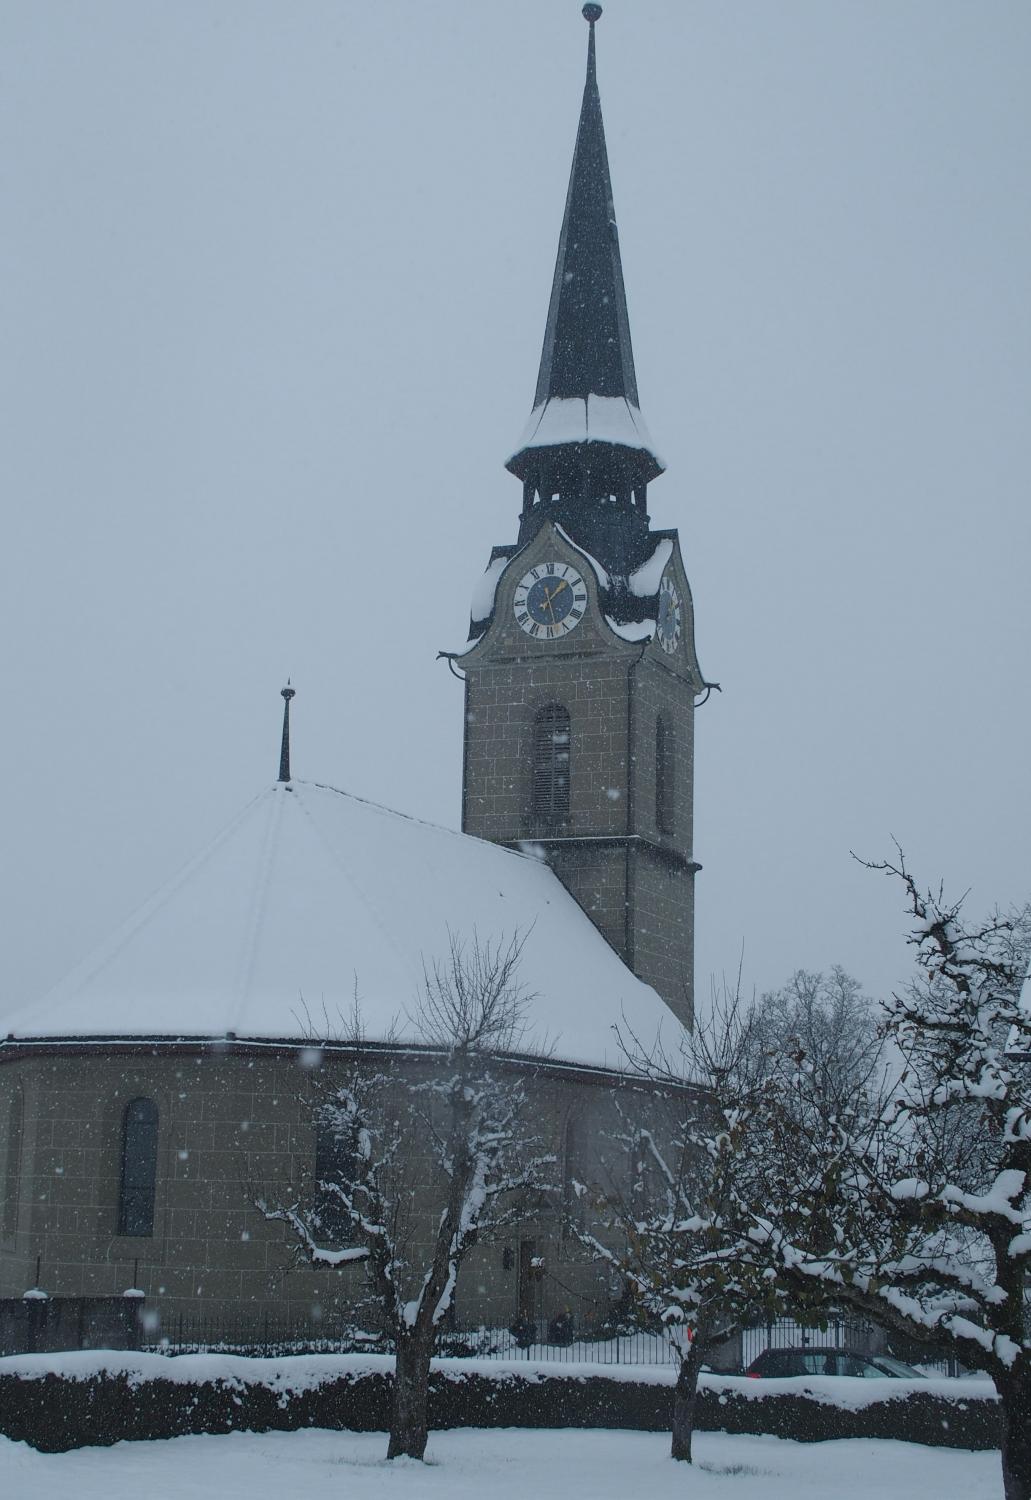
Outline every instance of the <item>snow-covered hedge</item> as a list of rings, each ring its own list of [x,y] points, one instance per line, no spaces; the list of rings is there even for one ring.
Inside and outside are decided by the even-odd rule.
[[[385,1431],[389,1424],[392,1360],[382,1356],[307,1356],[267,1360],[224,1355],[165,1356],[107,1351],[0,1358],[0,1433],[45,1451],[188,1434],[319,1428]],[[998,1400],[990,1383],[970,1380],[901,1381],[816,1377],[803,1380],[764,1380],[703,1376],[697,1411],[697,1427],[739,1433],[766,1433],[807,1441],[847,1437],[880,1437],[975,1449],[998,1445]],[[435,1363],[431,1382],[430,1427],[598,1427],[662,1430],[670,1427],[674,1376],[669,1369],[449,1359]]]

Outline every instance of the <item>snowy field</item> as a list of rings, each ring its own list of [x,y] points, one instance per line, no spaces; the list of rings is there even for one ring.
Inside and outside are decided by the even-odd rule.
[[[309,1500],[398,1500],[480,1500],[485,1493],[493,1500],[629,1500],[642,1495],[649,1500],[801,1500],[810,1496],[833,1500],[941,1500],[942,1495],[962,1495],[964,1500],[998,1500],[1002,1490],[999,1453],[976,1453],[873,1440],[798,1444],[769,1437],[698,1434],[694,1469],[671,1462],[667,1435],[609,1431],[456,1430],[431,1435],[426,1464],[384,1460],[385,1434],[306,1432],[188,1437],[47,1455],[0,1438],[0,1494],[7,1500],[173,1500],[277,1500],[297,1494]]]

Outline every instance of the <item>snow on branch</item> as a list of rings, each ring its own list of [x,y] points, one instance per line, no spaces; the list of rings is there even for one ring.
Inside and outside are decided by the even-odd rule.
[[[752,1243],[769,1258],[771,1273],[793,1287],[822,1286],[844,1304],[918,1340],[956,1343],[963,1361],[994,1375],[1002,1390],[1022,1381],[1031,1396],[1031,1351],[1024,1290],[1031,1262],[1031,1067],[1012,1052],[1012,1031],[1021,1026],[1019,992],[1027,965],[1031,923],[1028,908],[970,923],[962,901],[947,901],[942,889],[923,891],[898,848],[894,860],[864,864],[900,883],[918,970],[883,1007],[881,1035],[903,1062],[896,1078],[857,1091],[852,1100],[830,1099],[818,1071],[800,1064],[771,1099],[769,1135],[779,1149],[769,1210],[752,1225]]]
[[[319,1066],[307,1074],[308,1108],[315,1139],[315,1167],[305,1191],[278,1205],[267,1192],[255,1200],[267,1220],[285,1224],[300,1253],[316,1266],[343,1271],[360,1263],[384,1328],[393,1341],[399,1363],[390,1453],[419,1454],[424,1443],[429,1362],[438,1332],[452,1306],[463,1261],[480,1237],[516,1224],[550,1189],[554,1156],[540,1148],[531,1102],[535,1075],[526,1029],[527,995],[517,978],[523,939],[465,942],[451,933],[444,958],[425,961],[420,995],[408,1018],[427,1045],[425,1052],[377,1047],[323,1048]],[[354,1034],[363,1035],[356,1007]]]

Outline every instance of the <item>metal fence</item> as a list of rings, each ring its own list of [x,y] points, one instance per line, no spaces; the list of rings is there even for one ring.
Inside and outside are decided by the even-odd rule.
[[[745,1368],[767,1348],[843,1348],[862,1354],[886,1353],[889,1347],[886,1335],[877,1326],[862,1320],[845,1318],[829,1319],[825,1328],[809,1326],[786,1318],[741,1330],[741,1370]],[[919,1367],[925,1374],[955,1377],[965,1373],[965,1369],[947,1347],[913,1346],[902,1353],[901,1357]]]
[[[829,1320],[824,1328],[803,1325],[791,1319],[783,1318],[742,1330],[741,1364],[744,1369],[767,1348],[846,1348],[859,1353],[879,1352],[885,1348],[884,1335],[871,1324],[860,1320],[841,1318]]]
[[[467,1330],[446,1335],[440,1352],[441,1356],[531,1360],[578,1364],[589,1363],[655,1366],[671,1365],[676,1357],[667,1335],[643,1329],[608,1330],[564,1328],[558,1342],[538,1334],[518,1325],[512,1328]]]
[[[271,1314],[255,1318],[178,1315],[151,1329],[143,1347],[153,1352],[172,1354],[222,1352],[267,1357],[315,1353],[393,1353],[393,1344],[386,1335],[356,1327],[342,1316],[313,1319],[280,1319]],[[437,1354],[441,1357],[661,1366],[672,1363],[674,1355],[665,1334],[641,1329],[578,1328],[571,1320],[562,1320],[556,1328],[553,1320],[551,1327],[538,1329],[533,1323],[518,1322],[511,1327],[451,1327],[439,1336]]]
[[[321,1353],[393,1353],[393,1344],[387,1335],[355,1325],[343,1312],[315,1318],[280,1318],[272,1314],[241,1316],[176,1315],[156,1325],[143,1318],[144,1349],[172,1355],[205,1352],[219,1352],[268,1357]],[[510,1327],[451,1326],[438,1337],[437,1357],[543,1361],[565,1364],[668,1366],[678,1359],[667,1335],[660,1330],[630,1326],[601,1327],[561,1317],[544,1326],[520,1320]],[[838,1347],[871,1354],[885,1349],[885,1335],[872,1324],[848,1318],[830,1319],[822,1329],[785,1318],[744,1329],[740,1336],[739,1369],[744,1369],[767,1348]],[[919,1358],[926,1373],[958,1374],[959,1366],[941,1355],[935,1359]]]

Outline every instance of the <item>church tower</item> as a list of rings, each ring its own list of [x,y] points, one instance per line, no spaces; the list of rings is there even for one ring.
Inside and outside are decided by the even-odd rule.
[[[538,846],[563,883],[632,970],[654,987],[687,1026],[693,1019],[693,800],[693,721],[696,696],[708,690],[696,657],[691,598],[676,531],[651,529],[647,486],[663,472],[640,411],[596,70],[595,29],[602,7],[591,3],[582,8],[589,25],[587,75],[559,244],[533,411],[518,449],[505,465],[523,483],[517,542],[495,547],[473,604],[469,646],[451,661],[465,676],[463,831],[504,844]]]

